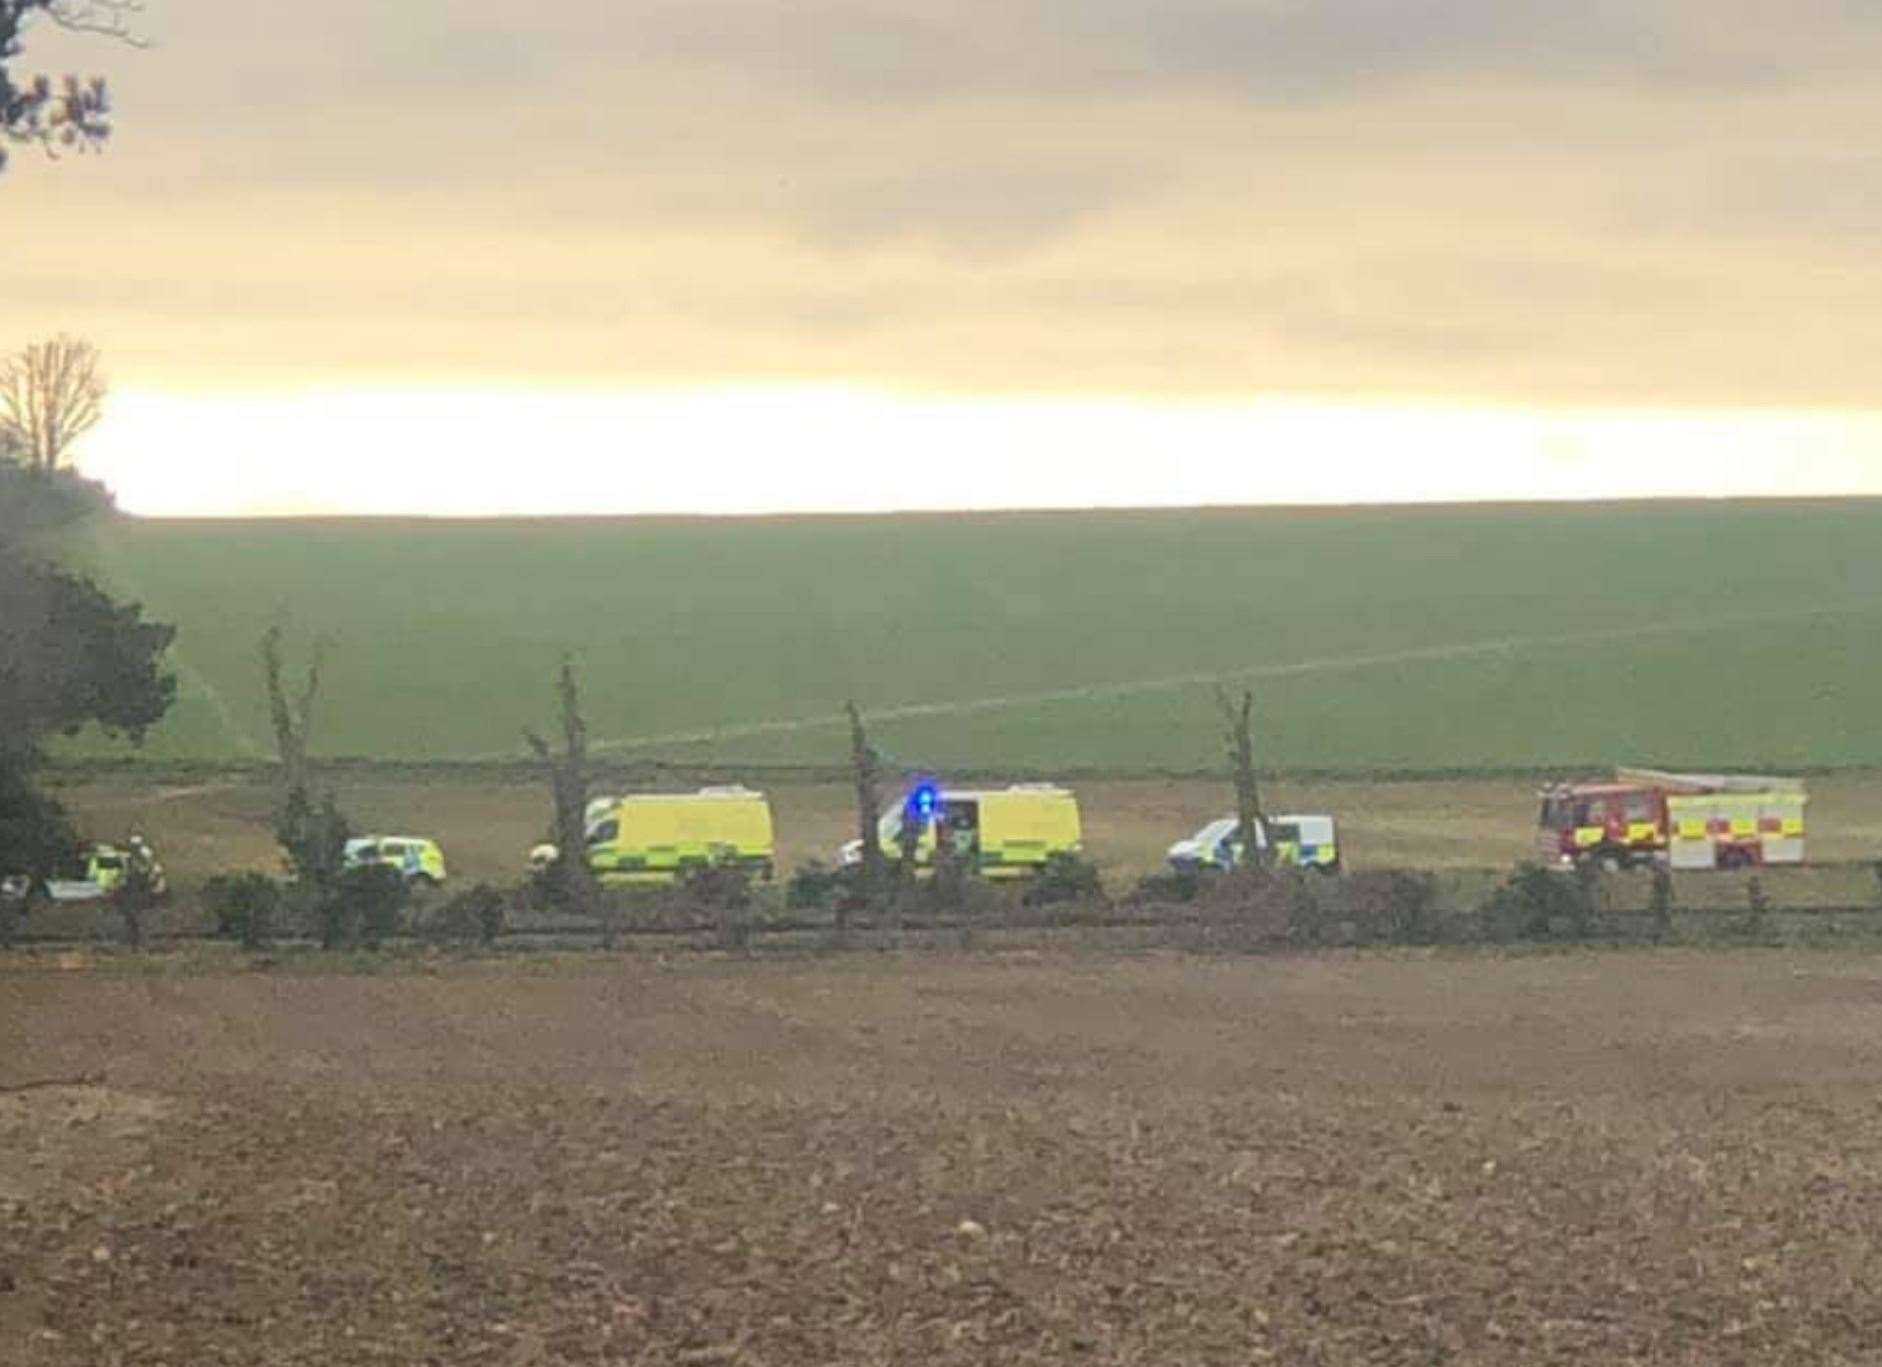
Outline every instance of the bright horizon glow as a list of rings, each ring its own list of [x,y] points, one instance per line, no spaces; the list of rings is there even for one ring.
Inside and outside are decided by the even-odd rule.
[[[144,516],[394,515],[398,516],[731,515],[787,513],[1522,501],[1675,497],[1784,497],[1882,494],[1882,417],[1833,411],[1556,409],[1279,399],[1210,403],[1094,398],[959,398],[801,385],[624,392],[428,388],[320,390],[243,395],[133,390],[114,392],[104,420],[78,451],[80,468],[111,485],[125,511]]]

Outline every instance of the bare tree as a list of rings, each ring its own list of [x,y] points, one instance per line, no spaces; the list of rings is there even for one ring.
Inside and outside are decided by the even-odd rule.
[[[559,755],[550,742],[530,728],[524,731],[524,739],[543,766],[551,787],[556,837],[556,884],[566,910],[600,920],[604,947],[613,948],[616,932],[612,915],[602,901],[586,856],[584,812],[588,793],[587,728],[580,710],[578,688],[571,661],[564,657],[557,680],[562,748]]]
[[[277,624],[268,628],[262,637],[261,648],[265,686],[269,702],[271,722],[283,771],[283,785],[286,792],[308,792],[311,778],[308,761],[308,740],[314,704],[320,688],[325,649],[324,641],[317,640],[314,644],[302,686],[297,695],[290,697],[285,684],[282,650],[282,628]]]
[[[863,721],[855,703],[852,699],[845,706],[851,732],[851,760],[856,792],[858,829],[861,846],[861,901],[873,912],[882,896],[884,863],[880,840],[879,756],[869,744]],[[848,909],[844,899],[838,898],[837,932],[840,939],[848,932]]]
[[[49,473],[64,464],[75,441],[97,423],[101,415],[107,385],[99,370],[99,353],[90,343],[63,334],[46,342],[29,345],[0,368],[0,451],[11,446],[14,457],[33,470]]]
[[[1237,836],[1242,848],[1241,868],[1266,872],[1273,855],[1267,837],[1266,821],[1261,809],[1252,742],[1253,691],[1244,690],[1238,703],[1219,684],[1215,690],[1216,701],[1225,721],[1228,755],[1237,798]]]
[[[335,948],[348,937],[353,910],[342,886],[346,868],[346,847],[351,831],[331,791],[315,802],[309,743],[314,706],[321,684],[326,642],[315,641],[300,689],[291,695],[285,679],[281,626],[277,623],[264,632],[261,642],[263,677],[282,774],[282,791],[274,813],[275,835],[294,873],[290,900],[303,923],[317,930],[323,947]]]

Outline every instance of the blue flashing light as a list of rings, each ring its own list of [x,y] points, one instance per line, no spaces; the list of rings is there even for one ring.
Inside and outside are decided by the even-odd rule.
[[[905,814],[911,823],[924,826],[933,820],[939,805],[939,794],[937,786],[932,781],[922,781],[911,789],[905,800]]]

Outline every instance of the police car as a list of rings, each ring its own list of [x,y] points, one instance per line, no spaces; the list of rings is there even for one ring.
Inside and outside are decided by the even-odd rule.
[[[412,888],[419,889],[442,885],[447,877],[445,861],[440,846],[430,838],[411,836],[369,835],[349,839],[344,848],[343,862],[346,869],[381,863],[397,869]]]
[[[56,871],[39,885],[48,899],[56,903],[74,903],[101,900],[112,895],[123,884],[130,868],[140,865],[148,872],[150,891],[159,898],[168,893],[167,875],[153,848],[140,836],[133,834],[123,847],[103,844],[89,846],[75,862]],[[30,900],[35,880],[23,873],[0,878],[0,897],[23,903]]]

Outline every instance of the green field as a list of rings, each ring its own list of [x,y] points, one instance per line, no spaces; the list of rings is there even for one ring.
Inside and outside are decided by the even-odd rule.
[[[1208,681],[1247,678],[1259,691],[1263,761],[1291,770],[1447,770],[1573,767],[1626,761],[1715,766],[1882,765],[1876,698],[1882,663],[1882,501],[1403,509],[1255,510],[714,520],[117,522],[99,532],[99,561],[119,589],[180,626],[176,657],[186,696],[145,750],[158,758],[230,759],[264,754],[268,727],[258,688],[257,637],[279,615],[298,647],[317,634],[333,639],[316,743],[326,755],[418,760],[519,757],[519,728],[551,718],[551,676],[562,651],[576,655],[594,736],[616,753],[686,760],[840,763],[846,741],[833,716],[849,695],[877,713],[880,748],[898,765],[1053,770],[1198,770],[1220,754]]]

